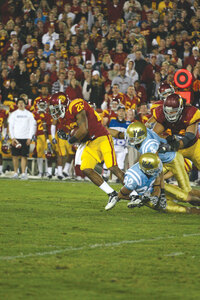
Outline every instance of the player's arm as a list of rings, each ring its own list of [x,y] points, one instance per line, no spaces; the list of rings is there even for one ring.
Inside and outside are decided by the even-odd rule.
[[[146,127],[152,129],[150,128],[154,128],[153,127],[156,122],[156,120],[153,115],[152,118],[151,116],[145,124]]]
[[[53,144],[57,144],[57,141],[55,137],[56,133],[56,128],[57,120],[55,120],[53,119],[51,126],[51,130],[52,142]]]
[[[118,193],[118,198],[121,199],[130,200],[130,197],[129,196],[132,191],[128,189],[124,186],[123,186]]]
[[[81,110],[76,116],[76,120],[78,127],[78,129],[73,136],[68,139],[69,143],[72,144],[81,141],[88,133],[88,121],[87,116],[85,110]]]
[[[121,132],[115,129],[107,128],[107,129],[112,136],[113,137],[119,139],[124,139],[125,137],[124,136],[124,132]]]
[[[153,128],[153,132],[154,130],[159,136],[163,137],[162,134],[163,133],[165,129],[163,125],[160,123],[156,122]]]
[[[196,134],[198,129],[198,123],[194,123],[194,124],[189,125],[186,130],[185,135],[182,139],[179,140],[179,148],[177,149],[181,149],[189,147],[191,145],[192,145],[196,138]]]

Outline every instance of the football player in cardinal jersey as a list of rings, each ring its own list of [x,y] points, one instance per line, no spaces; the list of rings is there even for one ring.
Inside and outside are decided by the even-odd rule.
[[[102,110],[103,110],[102,115],[102,122],[104,126],[109,126],[109,124],[112,119],[116,119],[117,117],[116,110],[117,112],[117,106],[123,101],[124,97],[123,93],[119,92],[119,86],[118,84],[114,84],[112,88],[112,92],[114,93],[107,95],[106,93],[105,98],[105,99],[101,106]]]
[[[52,116],[56,119],[63,118],[63,117],[71,124],[77,123],[78,128],[73,136],[68,138],[68,142],[71,144],[85,142],[85,146],[82,153],[81,158],[81,169],[86,176],[96,185],[102,190],[109,195],[109,202],[115,202],[116,198],[117,192],[112,189],[94,169],[97,164],[104,161],[108,169],[112,171],[123,184],[124,173],[118,168],[114,149],[114,145],[112,137],[109,133],[107,129],[102,125],[100,116],[98,114],[86,101],[80,98],[74,100],[66,106],[66,111],[65,113],[64,108],[61,104],[61,100],[58,94],[54,94],[51,98],[49,108]]]
[[[70,102],[70,100],[66,94],[62,92],[60,92],[56,94],[56,99],[52,98],[51,99],[51,105],[56,103],[53,102],[57,102],[58,97],[60,101],[61,117],[56,117],[56,113],[52,115],[53,119],[52,126],[51,124],[51,129],[52,141],[55,146],[55,148],[57,156],[57,176],[59,180],[63,180],[65,178],[69,177],[69,171],[71,164],[72,160],[74,159],[75,153],[72,146],[68,141],[61,138],[56,134],[56,131],[61,132],[69,133],[76,125],[76,122],[72,123],[69,122],[65,117],[65,111]],[[64,163],[64,168],[63,166]]]
[[[50,129],[52,121],[52,119],[51,115],[47,113],[47,109],[48,105],[47,101],[46,101],[41,98],[37,102],[36,106],[35,107],[36,111],[33,111],[33,115],[37,123],[36,140],[37,161],[39,174],[37,176],[41,178],[43,175],[43,160],[45,159],[45,155],[46,153],[47,164],[46,168],[47,168],[46,172],[49,179],[52,178],[52,164],[53,152],[53,148],[51,144],[51,134]],[[46,159],[45,162],[46,164]]]
[[[159,93],[160,100],[154,102],[151,107],[151,114],[152,114],[151,118],[147,121],[145,125],[149,128],[152,128],[154,125],[156,121],[153,115],[153,110],[154,112],[155,108],[161,105],[163,105],[163,103],[167,97],[169,95],[175,92],[175,91],[172,85],[170,85],[167,83],[161,83],[160,88],[159,86],[158,95]]]
[[[7,127],[8,111],[4,110],[5,109],[0,109],[0,175],[1,175],[3,171],[3,167],[2,152],[5,153],[7,148],[7,152],[9,148],[7,144],[8,138],[9,138],[7,132]]]
[[[159,152],[172,151],[178,151],[185,157],[191,160],[200,171],[200,141],[199,137],[198,124],[200,121],[200,111],[195,107],[191,105],[186,105],[185,102],[180,95],[176,94],[171,94],[166,98],[165,102],[154,110],[153,114],[156,121],[156,123],[153,129],[158,135],[162,135],[166,130],[170,131],[170,135],[166,138],[168,144],[160,148]]]

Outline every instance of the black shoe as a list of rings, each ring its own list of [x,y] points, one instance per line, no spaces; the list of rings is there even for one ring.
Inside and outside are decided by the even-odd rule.
[[[48,174],[47,177],[49,179],[53,178],[52,177],[52,175]]]
[[[66,176],[66,178],[70,176],[66,173],[64,171],[63,174],[65,178]]]
[[[63,180],[65,178],[62,176],[58,176],[56,177],[60,180]]]

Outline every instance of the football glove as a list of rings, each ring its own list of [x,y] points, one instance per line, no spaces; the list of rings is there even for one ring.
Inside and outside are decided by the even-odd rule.
[[[32,137],[32,141],[35,142],[37,141],[37,139],[36,135],[33,135]]]
[[[145,205],[146,202],[150,202],[153,206],[156,206],[158,204],[159,198],[156,196],[148,196],[144,195],[143,197],[142,195],[142,199]]]
[[[69,135],[67,134],[66,133],[66,132],[62,130],[58,130],[57,133],[57,134],[60,139],[67,140],[69,139]]]
[[[53,153],[53,149],[51,143],[49,141],[47,144],[48,153],[49,152]]]
[[[167,203],[164,189],[161,189],[161,193],[159,199],[158,208],[160,208],[164,210],[165,208],[166,210]]]
[[[164,153],[173,151],[171,145],[163,143],[162,142],[159,146],[158,151],[158,153]]]
[[[4,140],[5,141],[7,142],[9,138],[9,136],[10,135],[6,134]]]
[[[127,205],[128,208],[133,208],[137,207],[139,208],[144,205],[144,204],[142,200],[139,196],[140,195],[133,195],[132,197],[131,195],[131,200]]]
[[[52,144],[57,144],[57,141],[54,137],[52,140]]]

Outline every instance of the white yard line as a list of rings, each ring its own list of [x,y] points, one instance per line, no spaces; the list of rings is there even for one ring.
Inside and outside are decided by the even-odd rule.
[[[175,256],[184,255],[184,252],[176,252],[172,253],[163,255],[166,257]]]
[[[18,255],[14,256],[0,256],[0,261],[5,261],[17,259],[22,259],[30,257],[37,257],[50,255],[54,255],[67,252],[71,252],[83,250],[88,250],[98,248],[110,248],[127,244],[134,244],[148,242],[155,242],[159,240],[171,239],[175,239],[178,237],[174,236],[164,236],[162,237],[157,237],[150,239],[129,240],[127,240],[116,242],[107,243],[95,244],[77,247],[69,247],[61,249],[49,251],[40,252],[25,254],[22,253]],[[183,234],[182,237],[186,237],[185,238],[193,236],[200,236],[200,233],[193,233],[189,234]],[[185,254],[181,252],[176,252],[178,253],[174,253],[165,255],[166,256],[172,256]]]

